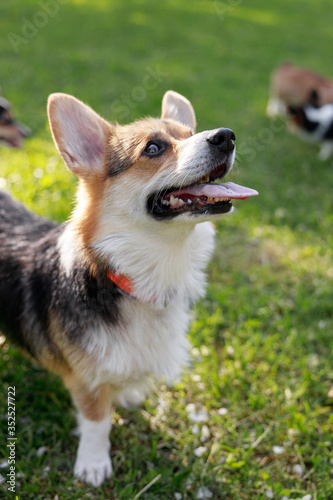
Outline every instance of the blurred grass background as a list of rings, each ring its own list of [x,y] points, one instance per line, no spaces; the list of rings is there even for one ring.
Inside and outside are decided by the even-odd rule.
[[[162,95],[169,88],[188,96],[197,112],[198,130],[227,126],[236,132],[238,151],[237,165],[228,179],[259,190],[260,197],[236,204],[239,212],[218,223],[217,249],[209,270],[207,297],[196,307],[190,337],[193,347],[193,368],[173,389],[158,386],[141,409],[115,412],[111,454],[115,473],[111,480],[96,491],[74,480],[71,473],[78,439],[70,433],[75,421],[69,397],[57,379],[28,363],[15,349],[2,341],[0,364],[3,386],[0,396],[0,467],[7,457],[7,386],[16,385],[18,498],[23,499],[131,499],[160,474],[159,479],[139,497],[146,499],[201,498],[227,499],[306,498],[328,500],[333,497],[332,410],[332,308],[333,250],[332,197],[333,174],[332,161],[319,162],[316,147],[289,135],[281,122],[273,123],[265,116],[270,73],[277,64],[286,59],[333,77],[331,68],[332,26],[330,0],[233,1],[137,0],[51,1],[14,0],[0,3],[0,82],[3,96],[10,100],[18,118],[34,131],[22,151],[0,149],[0,184],[38,213],[62,222],[72,211],[76,179],[66,170],[52,143],[46,116],[46,101],[50,92],[68,92],[88,103],[107,120],[125,123],[147,114],[159,115]],[[190,419],[189,403],[207,411],[207,420],[196,424]],[[14,495],[1,486],[0,497],[13,499]],[[8,470],[4,467],[0,472],[4,478]]]

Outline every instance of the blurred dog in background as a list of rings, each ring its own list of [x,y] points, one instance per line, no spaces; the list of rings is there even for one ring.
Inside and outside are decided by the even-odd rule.
[[[11,105],[7,100],[0,96],[0,142],[5,144],[10,147],[15,148],[22,148],[23,143],[23,139],[27,138],[30,134],[29,128],[15,120],[12,115],[11,110]]]
[[[309,99],[315,90],[317,97],[317,106],[322,106],[333,103],[333,81],[330,80],[307,69],[300,68],[289,63],[283,63],[272,73],[271,80],[270,95],[267,107],[267,115],[271,117],[288,114],[288,106],[300,108],[310,103]]]

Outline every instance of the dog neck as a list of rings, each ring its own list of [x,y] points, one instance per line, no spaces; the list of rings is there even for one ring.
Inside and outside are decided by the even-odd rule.
[[[167,223],[162,225],[159,230],[152,230],[144,226],[137,225],[127,229],[121,224],[117,224],[117,230],[110,231],[87,246],[81,241],[77,229],[73,223],[69,222],[59,239],[58,244],[61,266],[67,276],[71,274],[77,262],[84,261],[91,263],[92,267],[103,269],[105,273],[116,272],[126,277],[131,283],[131,295],[141,301],[163,306],[176,297],[192,303],[204,294],[205,284],[205,275],[204,271],[213,251],[215,231],[212,223],[206,222],[195,225],[172,225]]]
[[[124,231],[108,234],[94,243],[93,248],[99,258],[106,259],[110,269],[115,270],[131,281],[131,294],[143,301],[158,304],[166,304],[176,296],[192,302],[204,293],[205,283],[204,270],[211,255],[214,247],[214,229],[210,223],[202,223],[194,226],[164,227],[157,231],[150,231],[144,226],[133,228],[129,231]]]

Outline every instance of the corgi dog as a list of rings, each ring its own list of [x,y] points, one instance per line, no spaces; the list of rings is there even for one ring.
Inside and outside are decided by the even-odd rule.
[[[333,104],[328,104],[320,106],[318,93],[313,89],[309,98],[309,103],[301,107],[288,106],[288,113],[289,119],[288,128],[291,132],[296,134],[308,142],[318,143],[320,145],[319,158],[324,161],[330,158],[333,152]]]
[[[30,130],[26,126],[14,119],[11,110],[11,106],[9,102],[1,96],[0,99],[0,141],[10,147],[15,148],[22,149],[23,139],[27,138],[30,134]]]
[[[230,173],[235,157],[235,136],[231,129],[221,128],[195,133],[196,120],[193,108],[188,100],[176,92],[168,91],[163,97],[161,118],[146,118],[128,125],[110,124],[82,102],[69,95],[58,93],[49,96],[48,115],[54,141],[67,166],[79,179],[75,210],[68,222],[60,225],[34,215],[4,192],[0,193],[0,329],[24,350],[30,358],[62,378],[78,410],[80,437],[73,475],[96,487],[111,475],[110,451],[111,407],[118,405],[127,407],[141,402],[152,378],[172,382],[188,363],[189,344],[186,337],[190,319],[189,308],[205,292],[205,268],[214,248],[214,227],[210,221],[233,212],[232,201],[258,195],[257,191],[229,182],[220,184],[215,182]]]
[[[270,95],[267,107],[267,115],[271,117],[288,114],[288,106],[301,107],[309,103],[308,98],[314,89],[318,95],[318,102],[320,106],[327,104],[333,103],[333,82],[327,78],[317,74],[310,70],[298,67],[288,63],[284,63],[277,68],[273,73],[271,77]]]

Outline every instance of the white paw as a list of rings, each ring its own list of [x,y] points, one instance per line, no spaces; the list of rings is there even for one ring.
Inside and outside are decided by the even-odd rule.
[[[74,467],[74,473],[75,477],[88,483],[95,487],[99,486],[108,478],[109,478],[112,472],[112,465],[110,457],[108,455],[97,459],[95,456],[93,460],[90,460],[86,457],[77,457]]]

